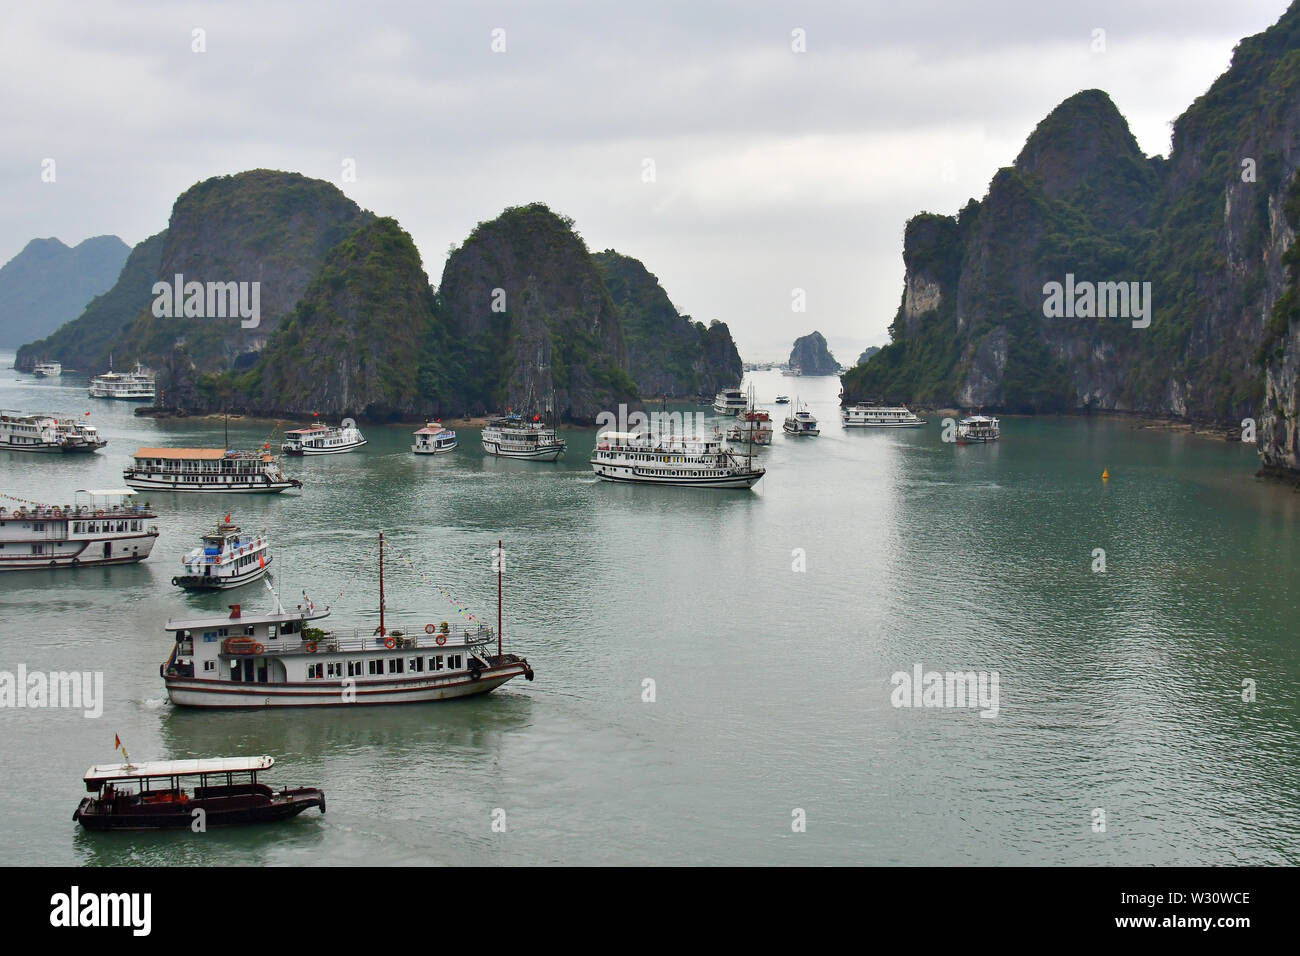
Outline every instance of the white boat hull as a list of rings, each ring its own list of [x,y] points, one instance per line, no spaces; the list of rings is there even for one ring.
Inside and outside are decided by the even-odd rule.
[[[136,563],[148,558],[158,534],[145,532],[138,535],[129,535],[103,540],[74,540],[49,542],[45,546],[57,550],[39,555],[20,555],[12,553],[6,554],[0,551],[0,571],[36,570]],[[104,544],[110,545],[108,555],[104,553]]]
[[[602,462],[592,462],[593,470],[596,476],[603,480],[614,482],[681,487],[696,487],[734,489],[751,489],[765,474],[765,470],[750,473],[706,476],[647,474],[641,469],[628,465],[613,465]]]
[[[820,430],[816,428],[810,429],[800,429],[783,427],[785,434],[795,437],[807,436],[808,437],[815,437],[820,434]]]
[[[292,481],[259,481],[241,480],[228,483],[216,484],[189,483],[169,478],[146,478],[126,477],[124,482],[135,491],[168,491],[198,493],[278,493],[299,485]]]
[[[490,692],[517,676],[525,676],[530,670],[525,662],[484,669],[477,681],[467,672],[460,671],[442,676],[376,681],[355,680],[347,684],[341,680],[318,680],[307,683],[256,683],[164,677],[170,700],[177,706],[215,709],[318,706],[352,706],[367,704],[426,703],[474,696]]]
[[[305,447],[301,449],[281,447],[285,454],[297,457],[305,457],[346,453],[361,447],[368,443],[366,439],[361,441],[338,446],[317,448]]]
[[[410,446],[413,453],[419,455],[430,455],[454,451],[457,447],[457,443],[454,442],[450,444],[442,447],[435,447],[414,445]]]
[[[525,460],[555,462],[564,454],[565,446],[545,446],[534,449],[526,449],[516,450],[502,447],[499,443],[487,440],[481,442],[484,453],[497,457]]]
[[[175,586],[194,591],[212,591],[229,589],[245,585],[261,578],[269,571],[273,558],[268,556],[263,565],[252,567],[246,571],[231,575],[199,575],[187,573],[172,578],[171,583]]]

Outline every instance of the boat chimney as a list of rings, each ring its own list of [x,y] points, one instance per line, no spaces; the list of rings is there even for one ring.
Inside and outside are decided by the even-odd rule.
[[[241,604],[233,604],[228,607],[231,609],[230,619],[237,619],[241,617]]]

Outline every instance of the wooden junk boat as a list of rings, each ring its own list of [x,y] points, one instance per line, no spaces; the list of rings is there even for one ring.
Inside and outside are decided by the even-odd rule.
[[[72,819],[90,830],[141,830],[190,828],[201,818],[204,827],[249,824],[287,819],[315,806],[325,813],[325,796],[321,790],[309,787],[277,790],[258,782],[258,774],[274,766],[274,758],[265,756],[175,760],[90,767],[84,777],[87,791],[97,796],[83,798]]]

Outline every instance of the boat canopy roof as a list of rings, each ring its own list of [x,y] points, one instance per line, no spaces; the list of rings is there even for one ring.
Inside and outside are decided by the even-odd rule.
[[[78,489],[76,493],[88,495],[94,497],[128,497],[136,495],[137,492],[128,488],[121,488],[119,489]]]
[[[227,451],[217,448],[172,448],[142,447],[135,453],[134,458],[151,458],[201,460],[219,460],[225,457]]]
[[[234,757],[143,762],[136,764],[97,765],[89,768],[84,777],[86,784],[92,785],[114,780],[126,780],[148,778],[161,778],[216,773],[234,773],[264,771],[274,765],[274,758],[268,755],[251,757]]]
[[[597,441],[604,441],[622,444],[648,441],[651,437],[648,432],[616,431],[603,431],[598,434]]]
[[[164,628],[168,632],[201,630],[207,628],[232,627],[246,627],[251,625],[275,623],[296,620],[312,620],[328,616],[330,612],[329,607],[315,608],[297,606],[292,609],[285,609],[282,613],[260,614],[242,614],[238,617],[224,616],[215,616],[185,620],[168,620]]]
[[[308,426],[289,430],[285,432],[286,435],[291,434],[303,434],[329,430],[330,426],[318,423]]]
[[[413,433],[417,435],[428,435],[439,434],[448,430],[440,424],[433,424],[431,425],[427,425]]]

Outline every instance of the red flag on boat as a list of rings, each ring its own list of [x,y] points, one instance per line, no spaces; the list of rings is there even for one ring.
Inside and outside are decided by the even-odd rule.
[[[117,750],[121,748],[121,744],[119,736],[115,734],[115,740],[114,749]]]
[[[230,523],[231,521],[231,516],[232,515],[228,514],[225,517],[225,523]]]

